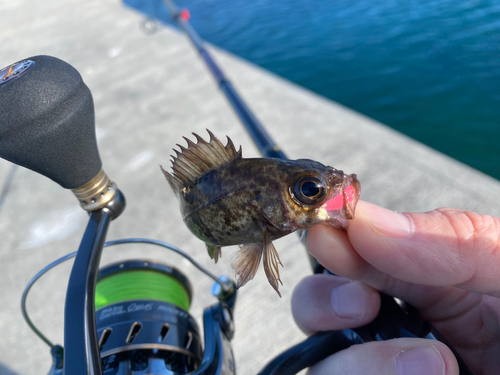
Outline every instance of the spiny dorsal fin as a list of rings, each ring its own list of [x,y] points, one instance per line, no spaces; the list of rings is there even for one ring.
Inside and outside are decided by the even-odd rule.
[[[197,143],[192,142],[189,138],[183,137],[188,144],[187,148],[181,145],[177,144],[181,151],[174,150],[177,156],[172,156],[172,167],[173,173],[171,174],[161,168],[171,188],[177,193],[185,186],[194,181],[208,171],[242,156],[241,146],[237,152],[233,143],[229,137],[227,137],[228,141],[225,147],[214,135],[211,131],[207,129],[210,139],[208,143],[201,137],[195,133],[191,133],[195,136]]]

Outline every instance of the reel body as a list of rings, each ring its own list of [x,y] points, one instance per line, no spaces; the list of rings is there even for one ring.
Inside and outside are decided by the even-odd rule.
[[[218,278],[205,269],[181,249],[162,241],[140,238],[131,238],[105,242],[104,247],[126,244],[148,244],[162,247],[178,254],[185,258],[197,268],[215,281],[212,288],[212,293],[219,301],[206,308],[203,315],[204,341],[203,346],[198,324],[189,313],[192,296],[192,289],[188,278],[177,269],[160,262],[142,259],[128,260],[111,264],[100,269],[98,274],[95,295],[95,318],[97,331],[99,356],[103,375],[144,375],[153,374],[234,375],[236,371],[234,357],[230,341],[234,334],[233,311],[237,294],[234,283],[226,275]],[[76,252],[62,257],[51,263],[34,276],[24,291],[21,306],[26,321],[36,334],[51,347],[53,363],[48,375],[61,375],[73,372],[73,368],[67,368],[63,362],[65,350],[59,345],[54,344],[38,330],[29,317],[26,307],[27,296],[31,288],[38,279],[56,266],[76,256]]]

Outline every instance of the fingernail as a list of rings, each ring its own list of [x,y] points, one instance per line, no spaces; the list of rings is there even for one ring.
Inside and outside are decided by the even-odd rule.
[[[407,215],[399,213],[371,204],[365,204],[362,211],[360,212],[374,230],[379,233],[388,236],[396,238],[406,238],[413,232],[411,220]]]
[[[335,315],[345,318],[358,318],[364,316],[366,309],[366,299],[367,297],[366,292],[358,282],[350,282],[333,288],[330,294],[332,309]]]
[[[403,351],[396,356],[396,370],[398,375],[420,375],[424,374],[429,375],[445,375],[445,366],[444,361],[440,353],[432,346],[429,347],[419,347]]]

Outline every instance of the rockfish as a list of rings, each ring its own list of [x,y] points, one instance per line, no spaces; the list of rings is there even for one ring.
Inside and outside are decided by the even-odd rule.
[[[229,136],[226,147],[208,130],[210,137],[209,143],[193,132],[197,144],[186,138],[187,148],[177,144],[181,151],[174,150],[177,156],[172,156],[172,175],[161,168],[170,186],[178,198],[184,221],[193,234],[206,243],[209,255],[217,262],[223,246],[240,245],[240,250],[231,256],[231,263],[236,276],[237,286],[241,287],[254,277],[262,257],[266,276],[270,284],[280,296],[278,281],[281,285],[278,265],[282,265],[272,241],[298,230],[305,230],[320,223],[343,231],[348,227],[348,220],[353,219],[356,205],[360,195],[360,184],[355,174],[347,175],[341,171],[312,160],[303,159],[291,160],[272,158],[242,158],[241,146],[237,152]]]

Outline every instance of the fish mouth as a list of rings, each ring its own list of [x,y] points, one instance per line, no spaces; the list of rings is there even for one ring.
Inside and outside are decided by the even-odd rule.
[[[347,175],[343,174],[342,179],[342,184],[338,184],[332,188],[329,196],[320,208],[321,212],[326,224],[338,229],[346,229],[350,220],[354,219],[355,215],[355,209],[360,196],[361,189],[360,184],[355,174]]]

